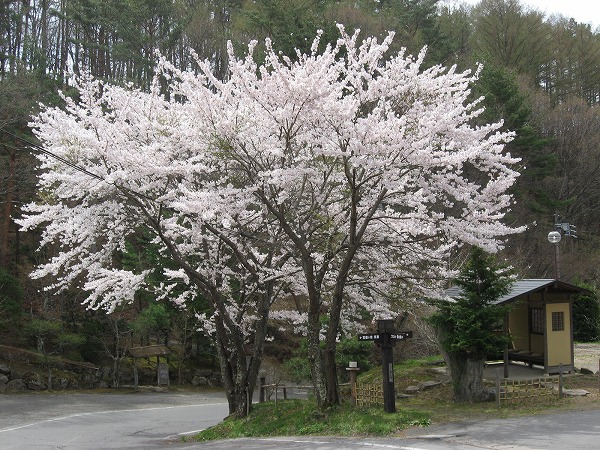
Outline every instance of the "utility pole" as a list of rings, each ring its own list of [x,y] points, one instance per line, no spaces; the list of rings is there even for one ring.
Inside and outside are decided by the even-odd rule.
[[[554,217],[555,227],[555,231],[551,231],[548,235],[548,241],[554,245],[554,279],[558,280],[560,276],[559,263],[559,244],[561,240],[563,235],[566,237],[577,238],[577,231],[576,226],[569,223],[560,221],[560,216],[556,215]]]

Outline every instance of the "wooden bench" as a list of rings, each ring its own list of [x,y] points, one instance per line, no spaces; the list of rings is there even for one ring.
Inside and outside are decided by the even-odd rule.
[[[534,364],[536,365],[545,366],[544,356],[543,354],[520,350],[509,350],[508,355],[508,359],[512,361],[518,361],[527,363],[531,368]]]

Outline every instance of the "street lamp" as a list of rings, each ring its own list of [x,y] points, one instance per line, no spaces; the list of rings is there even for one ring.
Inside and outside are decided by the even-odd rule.
[[[553,231],[548,234],[547,238],[550,243],[554,244],[554,277],[557,281],[559,277],[559,247],[558,245],[562,237],[560,232],[556,231]]]

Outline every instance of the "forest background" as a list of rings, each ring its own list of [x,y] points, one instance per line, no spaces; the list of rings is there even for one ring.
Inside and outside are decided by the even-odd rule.
[[[347,29],[360,28],[363,36],[385,36],[389,29],[396,32],[392,53],[405,46],[414,55],[427,44],[427,65],[456,65],[460,71],[483,63],[485,67],[472,95],[485,95],[485,121],[505,120],[505,128],[516,132],[516,138],[506,149],[522,159],[519,179],[513,193],[517,201],[509,217],[512,226],[528,225],[526,232],[510,237],[500,257],[513,265],[521,278],[553,278],[555,249],[546,238],[557,222],[577,225],[577,238],[565,237],[559,245],[560,279],[596,287],[600,281],[598,262],[600,258],[600,162],[597,145],[600,128],[600,31],[560,16],[550,17],[515,0],[483,0],[474,7],[458,3],[450,5],[436,0],[361,1],[305,0],[208,1],[194,0],[4,0],[0,7],[0,145],[0,331],[3,345],[35,348],[43,353],[96,362],[106,358],[122,358],[125,347],[174,340],[182,344],[182,358],[199,360],[211,354],[210,339],[195,331],[194,314],[203,310],[200,303],[183,311],[140,294],[136,302],[107,315],[101,311],[89,311],[80,305],[81,293],[74,289],[54,296],[43,290],[44,282],[27,278],[33,267],[50,255],[36,251],[39,234],[21,232],[12,219],[20,217],[20,207],[40,195],[36,188],[36,161],[25,141],[36,142],[26,125],[39,104],[60,104],[59,90],[70,93],[69,75],[89,71],[93,76],[115,84],[129,83],[147,90],[152,80],[156,49],[181,69],[192,68],[190,47],[203,59],[209,59],[217,76],[226,77],[228,39],[241,51],[251,39],[272,38],[275,48],[293,58],[296,48],[307,52],[318,28],[324,30],[323,40],[337,39],[336,23],[344,23]],[[131,248],[125,264],[154,265],[160,257],[150,246]],[[450,264],[458,267],[465,257],[458,254]]]

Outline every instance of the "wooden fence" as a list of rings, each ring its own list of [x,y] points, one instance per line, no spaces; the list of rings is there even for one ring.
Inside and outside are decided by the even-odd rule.
[[[505,379],[501,380],[498,376],[496,383],[496,398],[498,407],[503,402],[516,401],[531,398],[535,398],[556,396],[562,399],[562,390],[563,386],[562,375],[560,374],[557,376],[551,376],[524,380],[513,380]]]
[[[351,395],[355,397],[353,404],[360,406],[384,405],[383,388],[382,384],[356,384],[353,391],[351,384],[345,384],[340,384],[340,387],[349,387],[351,391]],[[265,380],[261,380],[260,393],[259,402],[272,401],[276,403],[281,400],[286,400],[290,394],[296,391],[302,391],[307,395],[314,394],[314,386],[300,386],[280,384],[263,384]]]
[[[562,370],[558,375],[521,380],[509,379],[501,379],[498,371],[496,383],[496,398],[498,407],[503,402],[517,401],[530,398],[537,398],[554,396],[563,397],[563,383]],[[383,384],[371,384],[351,383],[339,385],[350,387],[352,403],[358,406],[384,406]],[[281,384],[265,384],[265,379],[261,377],[260,396],[260,402],[286,400],[290,391],[303,391],[307,395],[314,394],[314,388],[310,386],[296,386]]]
[[[259,403],[273,401],[276,403],[282,400],[286,400],[290,397],[295,398],[305,398],[315,394],[315,388],[311,385],[304,386],[274,383],[275,384],[266,384],[265,378],[260,377]],[[365,393],[361,404],[383,404],[383,399],[382,386],[372,385],[363,385],[362,387]],[[342,383],[338,385],[342,390],[341,395],[356,398],[352,390],[352,384],[348,383]],[[380,400],[374,400],[375,396],[381,397]],[[353,404],[357,404],[356,400]]]
[[[383,388],[382,384],[356,384],[356,405],[361,406],[383,405],[384,403]]]
[[[311,394],[314,394],[314,386],[307,386],[289,385],[276,383],[272,384],[265,384],[265,379],[261,378],[260,380],[259,403],[273,401],[276,403],[280,400],[287,400],[289,395],[297,397],[297,391],[303,392],[302,398]]]

